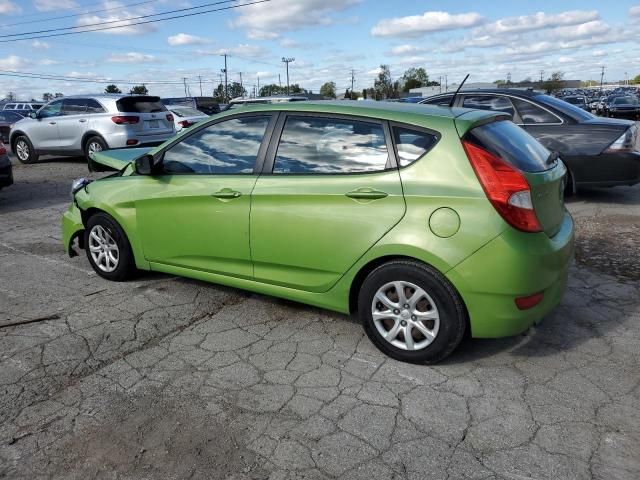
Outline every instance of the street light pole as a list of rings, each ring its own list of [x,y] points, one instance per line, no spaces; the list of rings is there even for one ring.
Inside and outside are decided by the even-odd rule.
[[[224,80],[224,93],[225,103],[229,102],[228,101],[228,90],[227,69],[227,54],[223,54],[224,58],[224,69],[221,70],[225,77]]]
[[[286,65],[287,88],[286,91],[288,96],[289,94],[289,63],[295,61],[295,58],[291,57],[282,57],[282,63],[283,61]]]

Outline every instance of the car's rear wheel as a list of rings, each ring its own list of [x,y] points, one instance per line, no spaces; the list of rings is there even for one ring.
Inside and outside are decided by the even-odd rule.
[[[34,148],[28,137],[21,135],[14,140],[13,146],[13,150],[16,156],[21,163],[28,164],[37,162],[39,157]]]
[[[447,357],[458,345],[462,339],[466,328],[466,312],[461,299],[453,287],[441,274],[431,267],[414,261],[402,260],[395,260],[379,266],[366,277],[359,292],[358,303],[359,314],[366,333],[375,345],[389,356],[398,360],[414,363],[435,363]]]
[[[92,136],[86,140],[84,150],[87,161],[91,163],[91,154],[105,150],[108,148],[106,143],[101,137],[97,136]]]
[[[120,226],[112,217],[105,213],[96,213],[88,219],[84,234],[84,243],[87,256],[92,267],[101,277],[114,281],[124,281],[131,277],[135,271],[135,263],[132,251],[126,235]]]

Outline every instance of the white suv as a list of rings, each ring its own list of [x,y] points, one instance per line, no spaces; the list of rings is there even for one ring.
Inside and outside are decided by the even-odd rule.
[[[34,163],[41,154],[58,155],[85,155],[88,159],[92,152],[117,148],[155,146],[160,144],[175,134],[173,116],[160,101],[160,97],[139,95],[104,94],[88,96],[76,96],[56,99],[13,125],[10,136],[10,146],[21,163]]]

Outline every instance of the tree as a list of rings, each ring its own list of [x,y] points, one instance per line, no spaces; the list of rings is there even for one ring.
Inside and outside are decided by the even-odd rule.
[[[64,97],[63,93],[58,92],[54,94],[54,98],[60,98]]]
[[[425,69],[421,67],[417,68],[412,67],[405,71],[401,79],[402,87],[402,91],[407,92],[414,88],[418,88],[428,86],[429,81],[427,73]]]
[[[542,84],[542,88],[548,93],[550,93],[561,89],[564,87],[565,83],[563,79],[565,73],[557,71],[558,72],[553,72],[551,76]]]
[[[335,82],[325,82],[320,88],[320,95],[322,95],[325,97],[332,98],[336,98],[336,86]]]
[[[15,93],[10,91],[10,93],[9,91],[6,97],[6,100],[10,101],[14,101],[15,99]]]
[[[636,84],[640,84],[640,75],[638,75],[634,77],[631,81],[631,83]]]
[[[246,96],[247,94],[247,90],[238,82],[233,82],[230,84],[228,84],[228,94],[230,99]]]
[[[393,82],[392,82],[390,70],[388,65],[382,64],[379,70],[378,76],[374,82],[375,99],[380,100],[388,98],[393,98]]]
[[[258,95],[262,97],[267,96],[277,95],[286,93],[286,86],[282,87],[277,84],[268,84],[262,86],[259,91]]]
[[[105,89],[105,93],[110,94],[115,94],[122,93],[122,91],[114,84],[109,84]]]
[[[54,97],[52,93],[47,92],[42,95],[42,99],[44,102],[48,102],[52,100]]]
[[[146,95],[149,93],[147,87],[144,85],[137,85],[132,87],[129,93],[132,94]]]

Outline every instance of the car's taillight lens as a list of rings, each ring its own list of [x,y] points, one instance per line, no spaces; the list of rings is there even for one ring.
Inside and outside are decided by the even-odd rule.
[[[182,120],[184,121],[179,121],[178,123],[181,127],[186,128],[192,125],[192,123],[187,120]]]
[[[534,307],[540,303],[544,298],[544,292],[540,292],[535,294],[522,297],[518,297],[514,300],[516,305],[519,310],[526,310]]]
[[[2,141],[0,141],[0,155],[4,155],[7,154],[7,151]]]
[[[137,116],[113,116],[111,118],[113,122],[120,125],[123,124],[135,124],[139,123],[139,117]]]
[[[167,120],[171,122],[175,121],[174,120],[174,118],[172,114],[167,114],[166,117]]]
[[[542,229],[532,204],[530,187],[525,177],[521,172],[490,152],[470,142],[463,140],[463,145],[470,162],[490,202],[505,221],[515,228],[525,232],[540,232]]]
[[[638,150],[638,128],[634,125],[629,128],[615,141],[606,149],[605,153],[618,153],[636,151]]]

